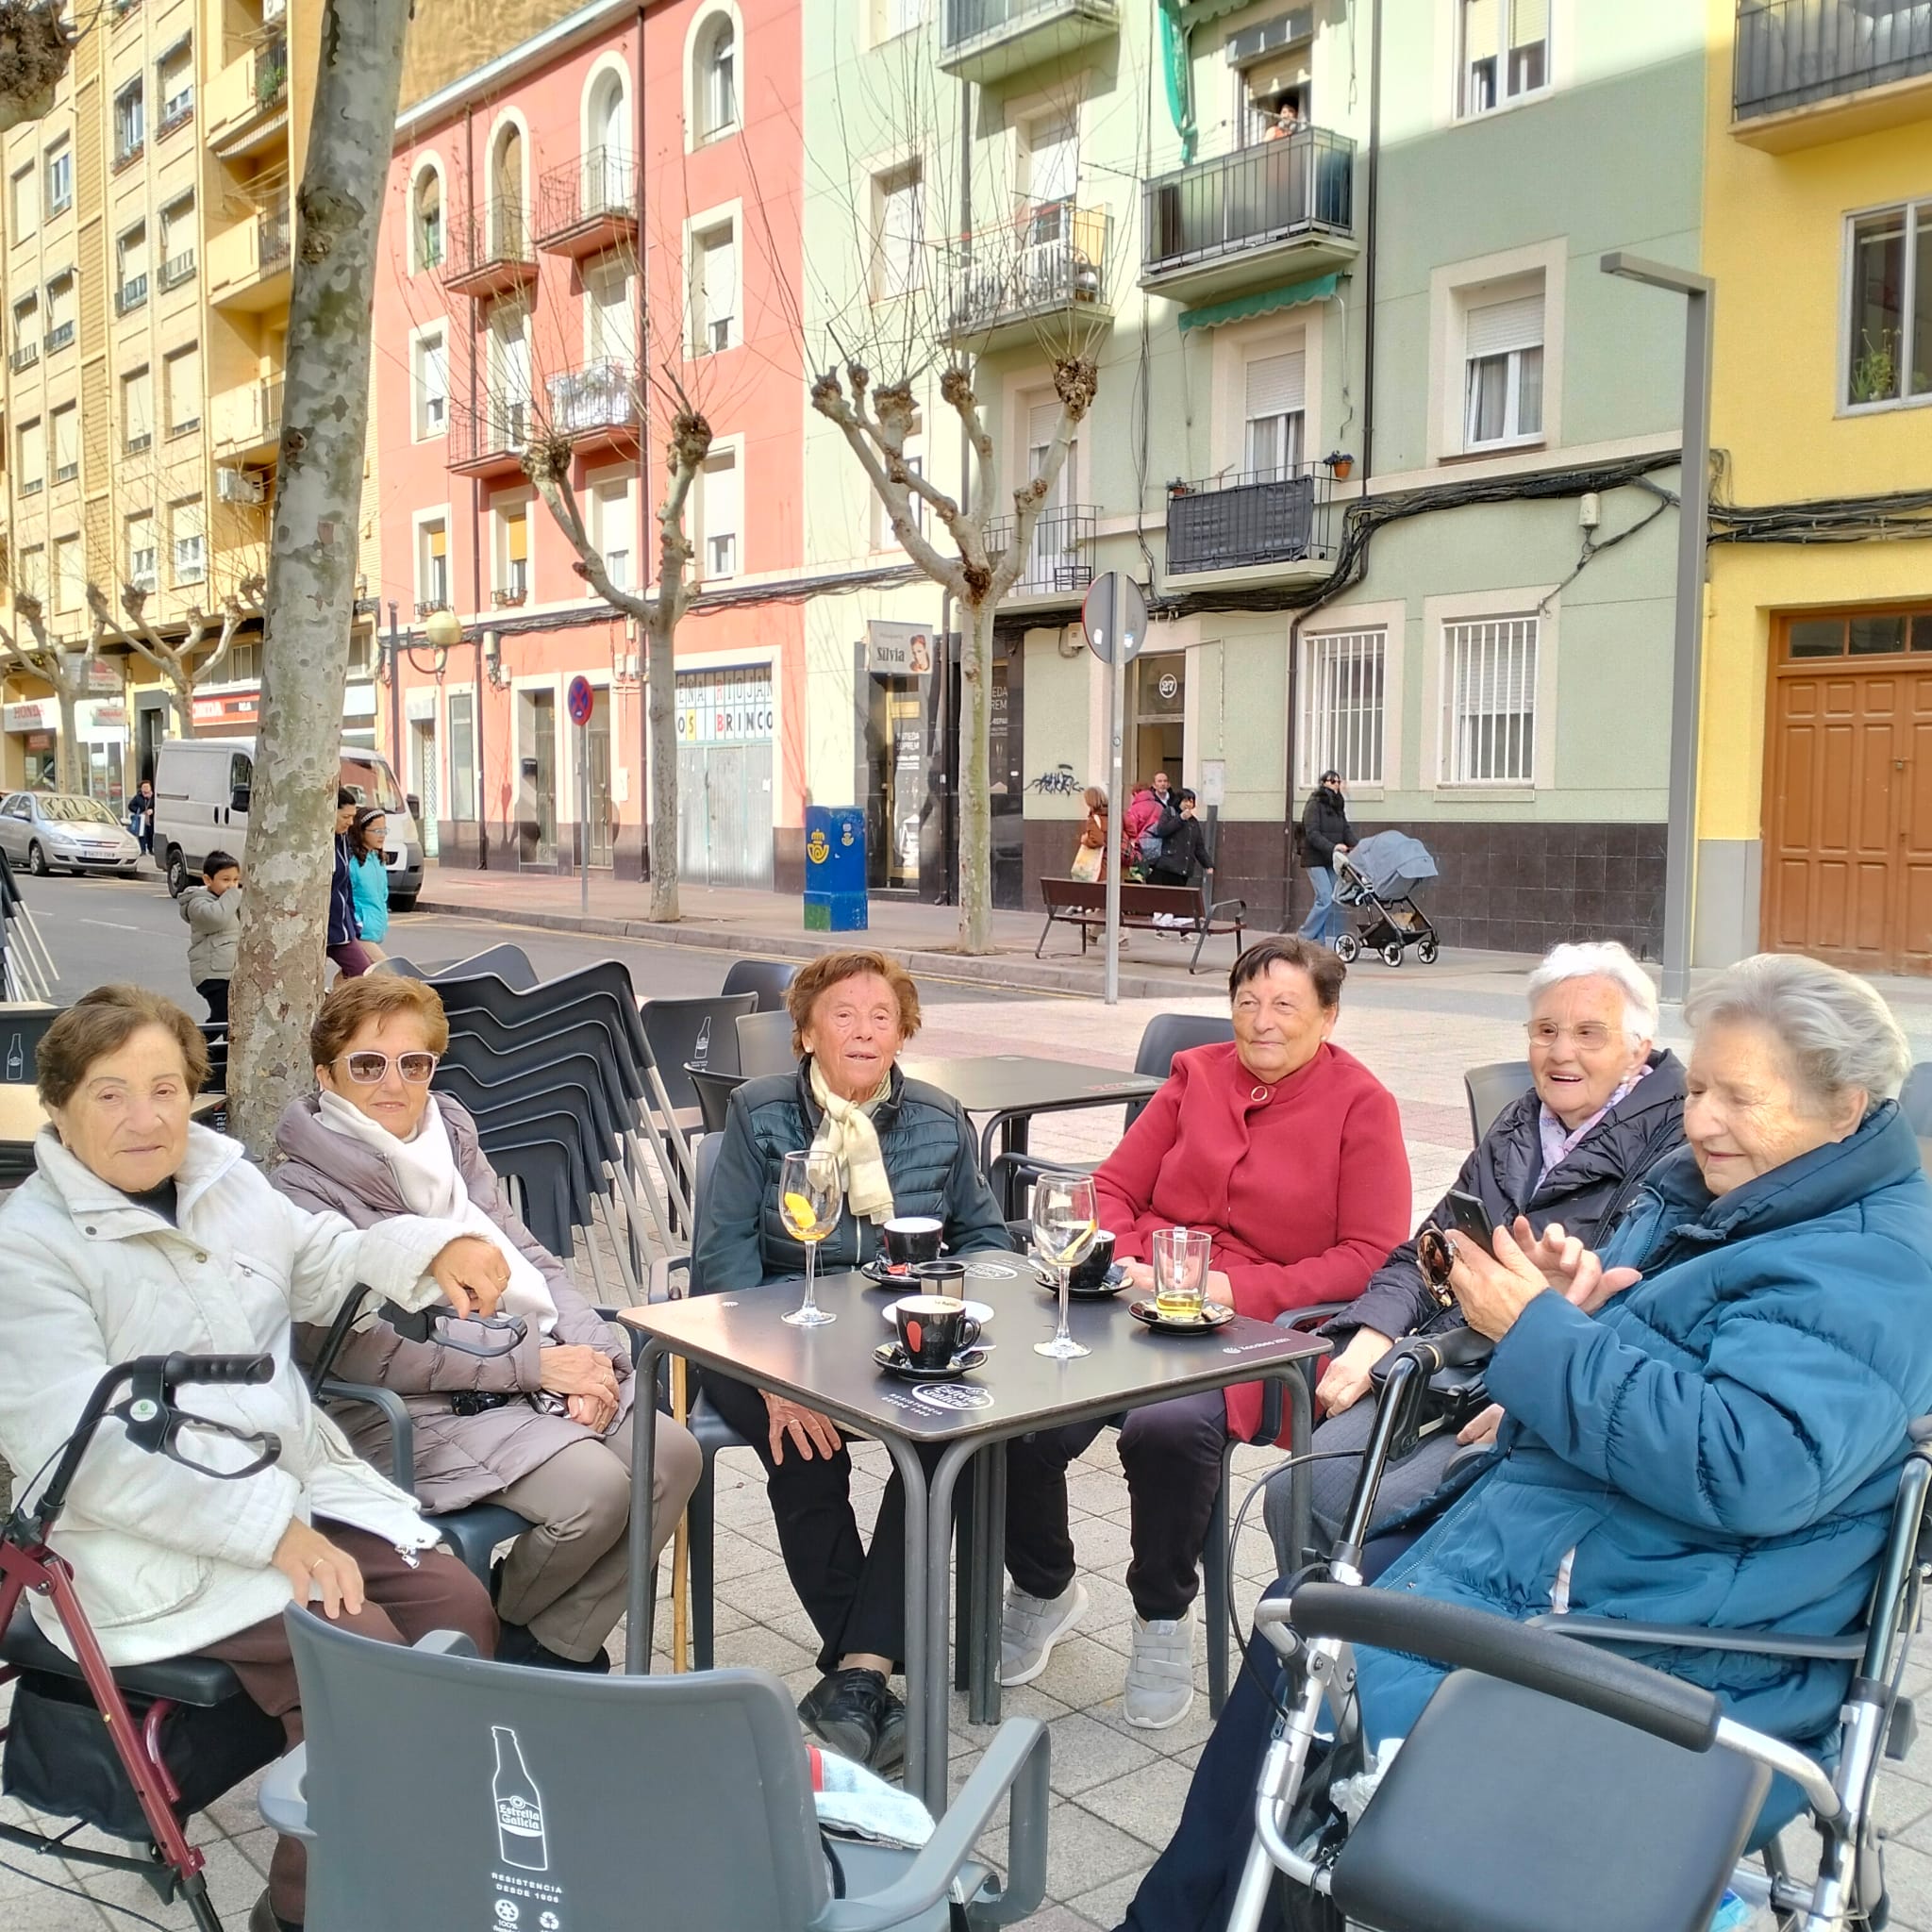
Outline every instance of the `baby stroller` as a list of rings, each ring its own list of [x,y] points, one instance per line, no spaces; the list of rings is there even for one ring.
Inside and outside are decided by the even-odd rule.
[[[1436,929],[1413,899],[1415,886],[1439,874],[1436,863],[1419,841],[1394,829],[1372,835],[1335,858],[1335,902],[1357,912],[1357,930],[1344,932],[1334,941],[1337,954],[1351,964],[1366,950],[1377,952],[1387,965],[1401,966],[1407,949],[1413,945],[1422,963],[1434,964],[1440,954]]]
[[[1256,1932],[1277,1885],[1295,1932],[1699,1932],[1768,1908],[1780,1932],[1845,1932],[1886,1924],[1889,1912],[1874,1793],[1880,1759],[1905,1757],[1914,1738],[1912,1700],[1899,1694],[1927,1574],[1926,1505],[1932,1483],[1932,1417],[1917,1420],[1862,1630],[1813,1637],[1548,1615],[1527,1624],[1362,1583],[1360,1566],[1383,1469],[1402,1453],[1437,1382],[1466,1383],[1491,1345],[1467,1328],[1400,1342],[1374,1373],[1380,1387],[1374,1429],[1341,1537],[1328,1561],[1301,1572],[1289,1594],[1261,1604],[1255,1622],[1285,1660],[1285,1696],[1257,1784],[1255,1840],[1227,1924],[1229,1932]],[[1715,1694],[1619,1655],[1619,1647],[1730,1650],[1852,1665],[1835,1757],[1827,1768],[1795,1746],[1726,1718]],[[1352,1643],[1403,1652],[1454,1666],[1364,1802],[1335,1809],[1332,1779],[1364,1769],[1354,1712]],[[1778,1832],[1803,1819],[1818,1834],[1817,1877],[1802,1877],[1785,1861]],[[1334,1751],[1317,1775],[1309,1773],[1316,1739],[1334,1735]]]

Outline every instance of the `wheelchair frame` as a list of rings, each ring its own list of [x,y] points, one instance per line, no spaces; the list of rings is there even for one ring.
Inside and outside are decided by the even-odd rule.
[[[1772,1909],[1782,1932],[1846,1932],[1877,1911],[1886,1894],[1871,1800],[1880,1756],[1903,1757],[1912,1735],[1912,1705],[1897,1693],[1924,1584],[1932,1570],[1925,1512],[1932,1493],[1932,1417],[1916,1423],[1863,1632],[1824,1639],[1632,1624],[1621,1620],[1563,1615],[1523,1624],[1365,1585],[1359,1567],[1382,1474],[1399,1440],[1412,1437],[1428,1377],[1445,1369],[1474,1366],[1490,1347],[1467,1329],[1401,1343],[1392,1353],[1345,1527],[1326,1568],[1331,1581],[1300,1581],[1288,1597],[1262,1602],[1255,1619],[1299,1682],[1286,1716],[1277,1721],[1257,1786],[1256,1830],[1226,1932],[1257,1932],[1278,1874],[1324,1898],[1331,1894],[1331,1865],[1287,1841],[1325,1702],[1345,1713],[1355,1679],[1349,1643],[1371,1642],[1498,1678],[1601,1713],[1692,1750],[1728,1749],[1786,1775],[1800,1789],[1822,1841],[1818,1878],[1808,1887],[1789,1874],[1774,1836],[1758,1865],[1738,1863],[1728,1885],[1748,1905]],[[1714,1650],[1855,1662],[1856,1674],[1842,1707],[1839,1757],[1831,1774],[1800,1749],[1724,1717],[1719,1698],[1597,1644]]]

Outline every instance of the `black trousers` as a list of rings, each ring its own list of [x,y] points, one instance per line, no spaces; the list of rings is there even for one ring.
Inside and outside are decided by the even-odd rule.
[[[229,980],[222,979],[210,979],[196,983],[196,991],[208,1005],[209,1024],[226,1024],[228,1021]]]
[[[1227,1440],[1225,1399],[1218,1390],[1133,1409],[1124,1420],[1118,1447],[1130,1495],[1132,1557],[1125,1580],[1137,1612],[1145,1621],[1185,1616],[1199,1587],[1199,1568]],[[1066,1469],[1108,1426],[1103,1420],[1043,1432],[1008,1443],[1007,1570],[1018,1590],[1041,1598],[1056,1597],[1073,1582],[1076,1565],[1069,1521]]]
[[[704,1388],[724,1419],[754,1447],[766,1470],[768,1488],[788,1576],[822,1640],[818,1667],[828,1673],[848,1654],[875,1654],[902,1662],[904,1650],[905,1499],[903,1481],[894,1468],[882,1498],[869,1551],[861,1538],[850,1500],[851,1459],[845,1447],[831,1458],[800,1457],[788,1440],[782,1463],[771,1457],[769,1414],[761,1391],[742,1382],[707,1374]],[[935,1448],[920,1452],[929,1475],[941,1452]]]

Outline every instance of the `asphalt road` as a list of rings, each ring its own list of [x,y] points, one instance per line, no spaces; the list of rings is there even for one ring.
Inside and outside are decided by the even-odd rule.
[[[22,874],[18,883],[61,976],[53,994],[63,1005],[93,986],[129,979],[180,1001],[197,1018],[204,1009],[189,980],[186,960],[189,930],[158,877],[131,883],[103,878],[31,877]],[[540,975],[547,977],[596,959],[618,958],[627,966],[641,997],[698,996],[717,992],[733,956],[713,948],[689,948],[412,912],[393,919],[387,950],[425,964],[452,961],[504,942],[522,945]],[[922,996],[929,1006],[1001,998],[999,990],[922,978]]]

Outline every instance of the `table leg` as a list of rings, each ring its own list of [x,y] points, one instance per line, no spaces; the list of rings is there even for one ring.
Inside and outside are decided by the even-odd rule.
[[[1004,1441],[989,1445],[981,1451],[975,1469],[983,1473],[982,1487],[984,1557],[978,1575],[979,1589],[972,1624],[975,1644],[969,1711],[972,1722],[989,1724],[999,1722],[1001,1696],[999,1674],[1005,1569],[1006,1457]]]
[[[641,1391],[632,1424],[631,1506],[628,1527],[628,1565],[625,1674],[648,1674],[651,1661],[656,1582],[650,1562],[655,1466],[656,1393],[659,1360],[665,1352],[661,1341],[646,1339],[634,1368],[635,1386]]]
[[[1311,1403],[1308,1381],[1298,1363],[1281,1376],[1288,1411],[1291,1457],[1304,1457],[1309,1450],[1311,1435]],[[1291,1475],[1291,1528],[1294,1552],[1307,1550],[1312,1533],[1312,1463],[1305,1460],[1294,1463]]]
[[[908,1492],[908,1742],[905,1789],[922,1797],[936,1818],[947,1809],[949,1757],[946,1569],[950,1554],[952,1503],[959,1474],[978,1445],[969,1440],[948,1444],[939,1460],[925,1498],[924,1552],[922,1564],[913,1542],[913,1519]],[[910,1620],[915,1573],[924,1568],[939,1587],[924,1590],[923,1647],[926,1666],[919,1682],[912,1677]],[[915,1743],[921,1748],[918,1759],[912,1755]]]
[[[947,1691],[944,1631],[948,1592],[945,1586],[951,1529],[949,1506],[935,1512],[924,1465],[914,1446],[898,1437],[884,1438],[905,1491],[905,1597],[903,1640],[908,1727],[903,1774],[904,1789],[917,1794],[924,1790],[930,1759],[927,1726],[931,1678],[936,1682],[940,1712],[941,1807],[943,1810],[945,1709]],[[928,1632],[929,1603],[939,1603],[940,1640],[935,1658]],[[938,1524],[939,1554],[936,1568],[928,1571],[930,1524]],[[948,1481],[945,1501],[950,1504],[952,1485]]]
[[[974,1627],[972,1622],[977,1598],[976,1582],[983,1560],[979,1536],[984,1518],[980,1464],[974,1461],[973,1482],[967,1486],[958,1511],[955,1538],[954,1624],[959,1635],[954,1658],[952,1687],[956,1690],[971,1690],[973,1682],[974,1653],[964,1634]]]

